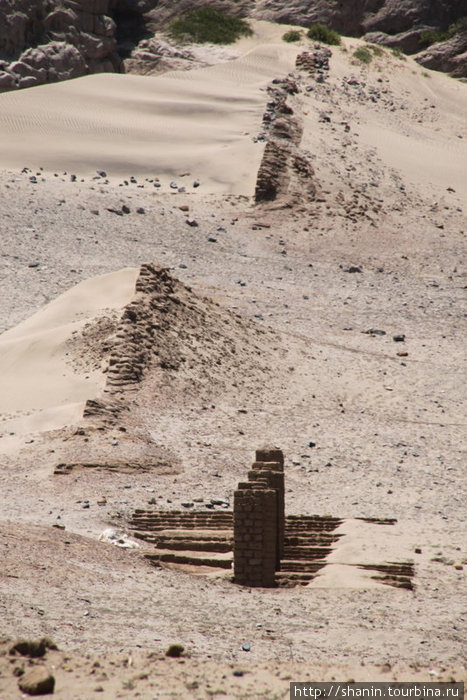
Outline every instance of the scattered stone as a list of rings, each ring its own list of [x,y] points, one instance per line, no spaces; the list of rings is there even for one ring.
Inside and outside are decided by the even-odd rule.
[[[215,506],[226,506],[228,507],[230,505],[229,502],[224,499],[218,498],[211,498],[210,501],[211,504]]]
[[[101,497],[97,500],[97,505],[102,506],[107,504],[107,500],[105,496]]]
[[[172,181],[170,184],[170,188],[173,189],[178,189],[178,186],[176,182]]]
[[[377,336],[382,336],[386,335],[386,331],[380,329],[376,329],[372,328],[365,331],[362,331],[362,333],[374,336],[379,335]]]
[[[145,209],[143,207],[139,207],[136,209],[136,213],[142,215],[146,214],[145,213]]]
[[[90,209],[90,213],[94,215],[99,215],[99,210],[95,209],[91,210]]]
[[[75,174],[71,174],[70,177],[71,182],[76,182],[77,178]]]
[[[32,658],[39,658],[44,656],[47,649],[57,650],[57,647],[55,643],[47,637],[44,637],[37,640],[25,639],[20,639],[13,643],[13,644],[9,649],[9,654],[14,655],[18,653],[23,656],[26,656]]]
[[[414,551],[416,554],[420,554],[422,553],[422,549],[418,547],[416,547]]]
[[[398,334],[393,336],[393,341],[396,342],[404,342],[406,337],[405,334]]]
[[[183,502],[181,503],[182,507],[186,508],[190,508],[194,507],[194,503],[192,502]]]
[[[183,654],[184,650],[184,646],[178,643],[174,643],[176,644],[171,644],[166,651],[165,654],[167,657],[178,658]]]
[[[29,263],[28,266],[30,268],[36,268],[40,265],[39,264],[38,262],[31,262],[33,263]]]
[[[207,240],[209,241],[207,242],[211,242],[213,243],[217,242],[217,238],[213,236],[209,236]]]
[[[122,205],[121,210],[123,213],[124,214],[129,214],[131,210],[130,209],[126,204]]]
[[[44,695],[53,693],[55,685],[55,678],[46,667],[37,666],[24,673],[18,683],[20,690],[30,695]]]
[[[188,212],[189,210],[189,206],[187,205],[181,205],[180,207],[179,205],[179,210],[181,210],[183,212]]]
[[[187,225],[188,225],[191,227],[198,227],[199,225],[196,219],[191,218],[187,218],[186,221]]]
[[[196,179],[193,183],[193,187],[196,188],[200,186],[200,182],[197,180]]]
[[[237,677],[243,677],[245,672],[239,669],[234,669],[233,671],[233,675]]]
[[[251,644],[248,642],[244,642],[242,645],[242,650],[246,652],[249,652],[251,649]]]
[[[107,173],[106,172],[102,170],[97,170],[99,171],[96,171],[100,178],[105,178],[107,177]]]
[[[351,265],[353,266],[348,266],[347,268],[343,268],[345,272],[352,273],[362,273],[363,271],[361,266],[357,266]]]

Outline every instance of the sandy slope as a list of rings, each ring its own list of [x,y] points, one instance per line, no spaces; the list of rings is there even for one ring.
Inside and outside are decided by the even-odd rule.
[[[2,377],[2,393],[0,401],[0,410],[3,415],[3,429],[18,434],[56,428],[80,420],[86,400],[100,394],[106,379],[101,368],[86,367],[76,368],[72,362],[73,353],[69,343],[73,335],[81,331],[85,325],[102,316],[120,315],[122,308],[132,299],[137,270],[131,268],[80,283],[24,322],[2,335],[0,342],[0,373]]]
[[[240,59],[206,69],[154,78],[98,76],[0,97],[1,164],[12,169],[1,174],[2,327],[11,327],[0,339],[2,395],[0,502],[1,540],[9,547],[8,566],[0,575],[4,629],[9,636],[50,634],[65,651],[134,654],[138,669],[147,662],[134,652],[161,654],[170,641],[182,641],[195,659],[172,682],[163,661],[156,659],[147,679],[129,677],[127,659],[113,676],[108,662],[94,685],[95,668],[74,657],[67,677],[62,657],[56,656],[61,692],[70,694],[66,679],[83,675],[88,688],[101,684],[106,697],[132,697],[128,679],[148,698],[161,691],[155,680],[161,673],[168,692],[203,698],[217,685],[234,696],[269,697],[286,690],[285,666],[277,681],[257,670],[263,685],[255,689],[253,676],[232,681],[232,664],[256,670],[267,659],[273,669],[296,660],[302,678],[318,663],[320,676],[378,677],[396,662],[395,677],[415,678],[417,672],[462,675],[465,646],[465,312],[465,163],[467,87],[384,53],[367,69],[352,63],[350,39],[346,51],[334,50],[329,78],[322,83],[298,74],[301,92],[288,100],[305,127],[301,146],[312,160],[320,196],[295,210],[253,205],[250,198],[224,196],[234,192],[251,196],[263,147],[250,139],[260,131],[268,81],[290,71],[298,48],[276,43],[282,29],[261,24],[262,34],[239,45]],[[139,555],[115,551],[95,541],[109,522],[125,527],[127,515],[153,498],[161,507],[178,508],[189,499],[229,498],[251,462],[253,450],[264,442],[276,442],[286,451],[287,511],[297,513],[328,513],[345,518],[339,542],[321,575],[305,590],[244,591],[227,582],[151,568]],[[83,401],[103,386],[102,353],[75,343],[73,333],[112,310],[116,313],[132,298],[136,271],[148,259],[165,266],[193,290],[176,286],[177,300],[156,308],[154,348],[165,353],[134,391],[121,391],[126,410],[110,428],[79,419]],[[377,560],[415,560],[415,592],[382,586],[348,565]],[[67,476],[52,476],[57,461],[91,460],[95,457],[125,461],[136,457],[167,468],[131,473],[78,469]],[[12,665],[0,658],[0,690],[13,693]],[[119,181],[142,172],[161,177],[161,193],[146,179],[118,188]],[[355,517],[397,517],[398,525],[388,528],[356,522]],[[36,185],[19,169],[44,165]],[[82,183],[53,175],[54,170],[83,173]],[[167,182],[175,176],[188,192],[170,194]],[[11,423],[13,412],[32,412],[29,423]],[[92,178],[100,166],[109,170],[110,183]],[[243,640],[252,640],[251,654],[240,651]],[[199,226],[187,226],[186,216],[195,218]],[[79,350],[68,365],[70,347]],[[38,311],[51,296],[57,301]],[[129,214],[115,215],[126,204]]]
[[[168,73],[155,78],[130,75],[106,74],[95,75],[19,93],[2,94],[0,114],[0,139],[3,143],[1,161],[2,167],[42,166],[47,170],[65,170],[83,174],[95,169],[103,169],[114,175],[157,175],[166,186],[181,171],[190,170],[194,177],[202,180],[204,191],[220,193],[230,192],[248,194],[252,191],[263,147],[252,142],[264,105],[264,96],[260,91],[273,77],[292,70],[295,57],[294,49],[284,44],[263,44],[262,31],[256,41],[243,43],[244,54],[234,61],[198,70]],[[263,37],[267,42],[272,40],[270,31]],[[272,36],[277,40],[277,27]]]

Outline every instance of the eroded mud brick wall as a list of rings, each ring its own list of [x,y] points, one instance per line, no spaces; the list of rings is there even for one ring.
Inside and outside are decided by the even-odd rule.
[[[245,586],[270,587],[275,586],[275,576],[277,556],[277,491],[267,488],[266,482],[260,480],[256,481],[240,483],[234,495],[234,582]]]

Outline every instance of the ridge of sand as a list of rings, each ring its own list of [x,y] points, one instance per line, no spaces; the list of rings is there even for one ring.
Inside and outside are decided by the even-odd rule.
[[[131,267],[82,282],[50,303],[46,307],[0,337],[0,372],[2,387],[0,399],[0,411],[3,415],[2,430],[18,433],[54,428],[75,420],[81,415],[86,400],[100,392],[106,382],[102,369],[91,369],[85,366],[78,370],[70,361],[71,348],[67,345],[71,337],[99,317],[120,312],[133,296],[137,270]]]
[[[115,175],[156,175],[165,183],[182,171],[191,171],[194,177],[203,182],[203,192],[251,194],[263,147],[253,141],[264,105],[264,96],[261,91],[267,81],[294,68],[295,49],[281,42],[277,29],[273,33],[262,30],[255,40],[244,43],[241,57],[228,62],[188,71],[172,71],[156,77],[114,74],[97,74],[55,84],[0,95],[0,139],[3,144],[0,162],[1,167],[18,168],[34,163],[34,167],[88,174],[90,170],[103,169]],[[263,39],[269,43],[257,45]]]

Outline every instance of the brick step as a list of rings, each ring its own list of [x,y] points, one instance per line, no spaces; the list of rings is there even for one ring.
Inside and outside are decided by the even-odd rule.
[[[142,530],[167,529],[173,527],[185,529],[205,528],[214,529],[233,529],[233,519],[226,514],[220,512],[218,517],[213,517],[212,514],[183,514],[167,515],[158,513],[151,516],[145,514],[137,515],[133,515],[129,522],[131,526],[135,527]]]
[[[294,560],[282,559],[281,564],[280,573],[295,572],[301,572],[309,574],[314,574],[317,572],[327,564],[327,562],[322,560],[310,561],[300,561]]]
[[[233,515],[232,511],[225,510],[219,511],[215,511],[211,510],[207,511],[168,510],[164,511],[160,510],[142,509],[135,509],[133,516],[136,517],[147,517],[151,518],[156,517],[179,517],[185,520],[204,518],[215,519],[229,519],[233,520]]]
[[[188,551],[182,552],[177,552],[163,550],[145,553],[145,557],[154,564],[163,563],[181,564],[188,565],[213,567],[217,568],[230,569],[233,561],[232,556],[226,557],[219,556],[217,557],[213,555],[209,556],[198,556],[192,552]]]
[[[179,528],[176,523],[166,523],[158,525],[146,525],[138,523],[136,524],[130,524],[130,526],[138,532],[145,533],[150,537],[152,532],[153,536],[157,536],[157,533],[163,533],[171,529],[177,529],[181,531],[190,531],[196,534],[200,529],[212,531],[213,537],[217,532],[226,530],[226,525],[218,526],[210,526],[203,523],[202,527],[195,525],[192,527],[187,526],[184,522]],[[229,530],[232,534],[233,537],[233,531]]]
[[[334,535],[327,533],[313,533],[306,535],[288,535],[284,537],[284,546],[306,547],[309,546],[320,546],[329,547],[340,540],[341,535]]]
[[[372,570],[390,575],[396,575],[409,577],[413,577],[415,574],[414,562],[386,562],[388,563],[376,564],[359,564],[358,568],[369,570]]]
[[[311,561],[318,559],[322,559],[329,555],[332,551],[332,548],[328,547],[298,547],[284,546],[284,558],[290,559]]]
[[[207,551],[223,553],[232,551],[232,538],[224,536],[219,537],[199,536],[196,534],[189,536],[177,535],[173,536],[166,534],[147,535],[144,533],[136,533],[135,536],[153,544],[159,549],[191,551]]]
[[[341,521],[334,522],[328,521],[321,522],[317,521],[303,522],[294,521],[289,523],[286,518],[285,529],[285,534],[288,535],[299,534],[297,533],[308,534],[314,532],[333,532],[341,523]]]

